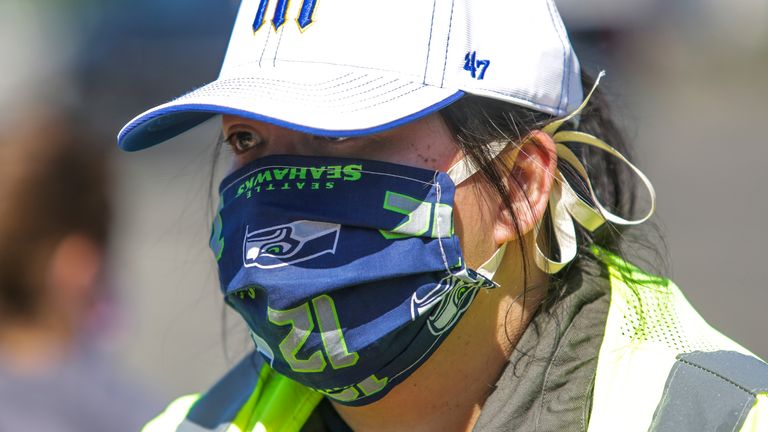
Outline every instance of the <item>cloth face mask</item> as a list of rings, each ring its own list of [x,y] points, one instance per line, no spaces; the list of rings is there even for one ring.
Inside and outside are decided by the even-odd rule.
[[[257,160],[226,177],[220,188],[220,209],[212,230],[211,245],[218,262],[221,286],[227,302],[245,318],[258,350],[274,370],[341,403],[351,405],[364,405],[378,400],[426,361],[457,323],[481,288],[495,288],[492,278],[505,249],[501,249],[476,271],[467,268],[453,226],[454,182],[447,173],[375,161],[317,157],[271,156]],[[460,163],[450,171],[458,184],[474,172],[466,163]]]

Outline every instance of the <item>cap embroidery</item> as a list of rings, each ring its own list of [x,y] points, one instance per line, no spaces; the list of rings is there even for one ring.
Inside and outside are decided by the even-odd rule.
[[[469,52],[465,55],[465,61],[464,70],[469,71],[473,79],[482,80],[484,79],[487,70],[490,65],[491,61],[489,60],[481,60],[477,59],[477,51],[473,51]]]
[[[301,33],[313,23],[313,15],[317,4],[317,0],[303,0],[299,14],[296,21]],[[290,0],[277,0],[277,2],[273,18],[271,21],[274,31],[278,31],[283,24],[287,21],[287,16]],[[252,28],[254,33],[258,32],[264,24],[266,13],[270,0],[260,0],[256,16],[254,20]]]

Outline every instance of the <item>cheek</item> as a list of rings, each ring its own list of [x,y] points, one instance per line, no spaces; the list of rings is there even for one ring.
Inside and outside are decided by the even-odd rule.
[[[455,231],[460,240],[463,255],[468,267],[476,269],[486,261],[495,251],[497,247],[493,240],[493,231],[498,212],[494,210],[499,208],[490,197],[494,196],[484,188],[477,186],[477,179],[469,179],[457,188],[455,197],[454,212]]]
[[[431,170],[446,172],[453,164],[457,152],[442,143],[437,142],[432,144],[427,144],[417,145],[404,143],[404,145],[398,146],[398,151],[394,154],[391,149],[383,150],[374,150],[366,153],[361,156],[365,159],[384,161],[409,166],[423,168]]]
[[[424,140],[416,144],[410,144],[407,149],[402,163],[408,165],[421,167],[437,171],[447,171],[453,164],[459,160],[461,156],[458,149],[451,140],[440,137],[435,137],[430,140]]]
[[[449,130],[438,115],[434,114],[405,126],[390,134],[384,135],[391,145],[391,150],[385,153],[378,154],[381,160],[387,160],[405,165],[414,166],[439,171],[446,171],[461,158],[461,152]]]

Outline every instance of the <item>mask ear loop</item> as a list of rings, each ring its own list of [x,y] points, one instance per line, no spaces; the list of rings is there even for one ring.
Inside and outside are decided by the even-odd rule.
[[[536,245],[536,263],[541,270],[550,274],[557,273],[575,258],[577,253],[574,220],[592,233],[606,222],[627,226],[640,224],[648,220],[655,212],[656,194],[652,184],[645,174],[625,158],[622,154],[600,139],[589,134],[576,131],[558,131],[563,124],[579,115],[587,105],[605,74],[601,71],[592,89],[579,108],[568,116],[549,124],[542,130],[554,139],[558,157],[571,165],[586,184],[593,202],[594,207],[579,197],[558,169],[555,174],[555,181],[549,202],[550,216],[554,231],[554,243],[558,246],[560,253],[560,260],[549,259],[540,249],[538,240],[541,228],[540,222],[535,229]],[[588,177],[586,169],[573,152],[563,144],[567,142],[584,144],[607,152],[629,166],[641,180],[648,191],[651,199],[650,209],[644,217],[634,220],[625,219],[608,211],[599,201]]]
[[[558,169],[554,174],[555,180],[548,205],[554,233],[554,241],[560,252],[560,260],[550,259],[540,248],[538,240],[541,229],[541,222],[535,227],[536,249],[535,263],[543,271],[550,274],[557,273],[575,258],[578,250],[574,220],[592,233],[607,222],[628,226],[641,224],[649,219],[655,211],[656,201],[655,189],[646,175],[620,153],[602,140],[587,133],[575,131],[558,131],[562,125],[580,115],[591,99],[605,73],[604,71],[599,74],[593,87],[579,108],[569,115],[546,126],[542,130],[554,139],[558,157],[571,165],[586,184],[595,207],[579,197]],[[563,143],[567,142],[584,144],[607,152],[629,166],[641,180],[648,191],[651,201],[649,210],[645,216],[636,220],[628,220],[612,213],[601,204],[596,195],[586,169],[575,154]],[[465,181],[480,169],[464,158],[452,166],[447,173],[457,186]],[[499,267],[507,245],[502,245],[486,262],[481,265],[477,272],[491,280]],[[508,143],[495,142],[490,144],[490,155],[493,160],[507,147]]]
[[[506,250],[506,244],[503,244],[494,252],[490,258],[477,268],[476,272],[484,277],[498,288],[498,284],[493,279],[500,265]],[[479,171],[479,168],[467,158],[463,158],[448,169],[447,173],[456,186],[457,186]],[[497,142],[493,142],[489,144],[489,151],[491,160],[494,160],[508,147],[509,143]]]
[[[475,166],[470,160],[464,157],[449,168],[447,174],[454,183],[455,187],[464,182],[470,177],[479,171],[479,167]],[[509,143],[505,143],[496,141],[489,144],[489,153],[491,157],[491,160],[495,160],[507,147]]]

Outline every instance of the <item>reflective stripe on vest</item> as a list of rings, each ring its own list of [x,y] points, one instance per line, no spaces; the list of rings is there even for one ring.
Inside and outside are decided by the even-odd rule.
[[[768,391],[768,366],[756,358],[732,351],[699,352],[678,355],[677,360],[669,374],[664,391],[655,413],[650,429],[655,431],[716,430],[737,430],[744,422],[747,415],[756,402],[756,398],[759,393]]]

